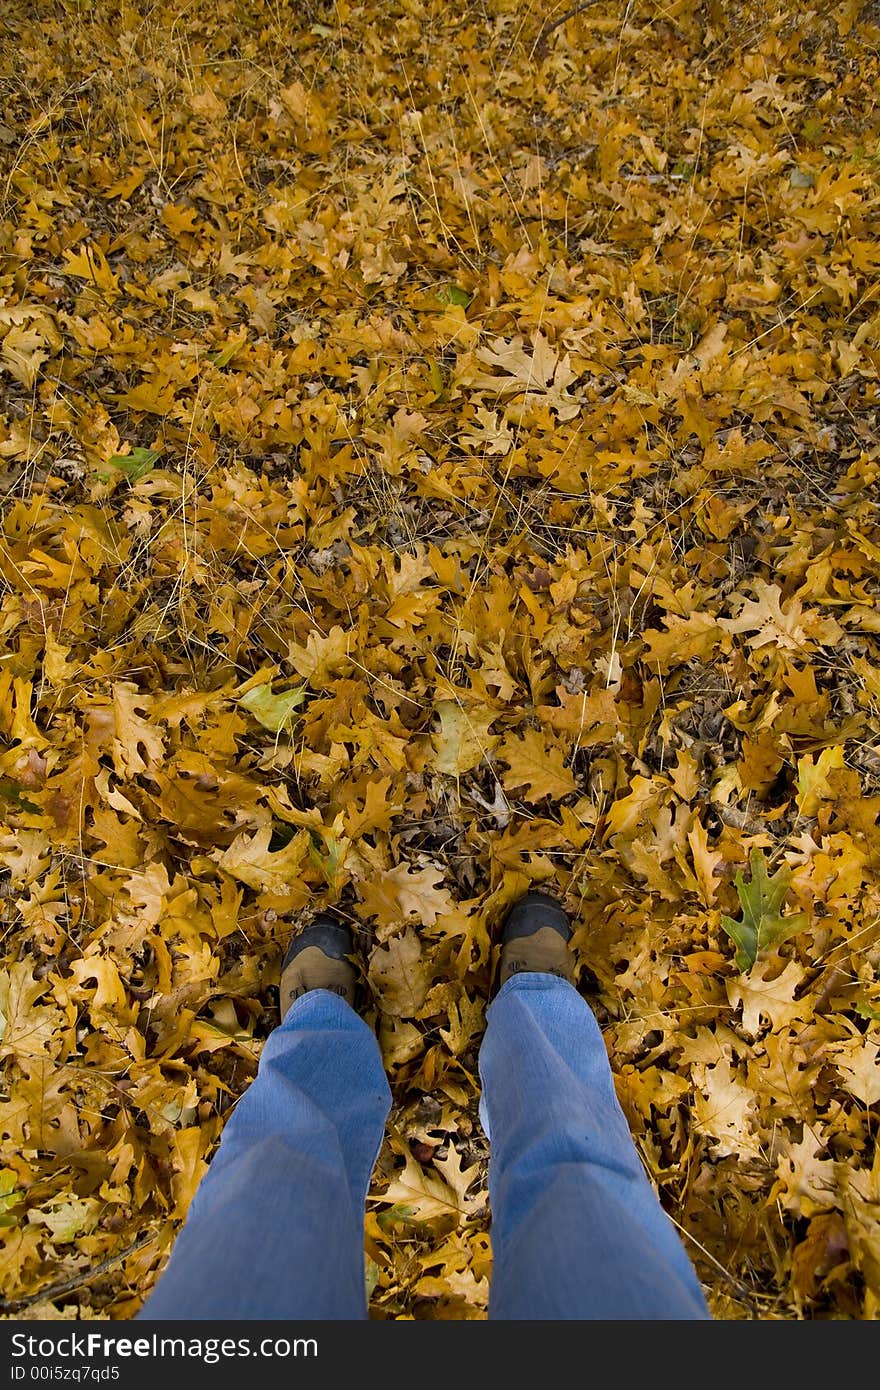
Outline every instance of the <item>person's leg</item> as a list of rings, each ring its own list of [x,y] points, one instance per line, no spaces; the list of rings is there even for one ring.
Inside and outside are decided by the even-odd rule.
[[[227,1122],[217,1154],[197,1192],[166,1268],[138,1317],[153,1319],[355,1319],[367,1316],[364,1263],[364,1211],[367,1188],[381,1142],[391,1098],[376,1038],[336,984],[320,987],[287,985],[287,997],[294,997],[281,1024],[266,1041],[256,1077]]]
[[[601,1033],[592,1012],[570,982],[553,974],[524,971],[521,963],[491,1004],[479,1061],[483,1090],[481,1113],[491,1145],[489,1182],[494,1258],[489,1317],[505,1319],[691,1319],[709,1316],[702,1291],[672,1222],[664,1212],[640,1162],[617,1098]]]

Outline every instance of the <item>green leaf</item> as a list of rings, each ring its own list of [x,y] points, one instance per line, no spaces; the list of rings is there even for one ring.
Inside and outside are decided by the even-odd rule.
[[[801,135],[805,142],[810,144],[817,145],[822,141],[824,134],[824,127],[822,121],[814,116],[810,116],[804,122],[801,129]]]
[[[220,368],[225,367],[245,344],[247,338],[241,338],[230,343],[224,348],[214,353],[208,354],[208,360]]]
[[[754,848],[749,855],[751,881],[746,884],[742,870],[738,871],[734,881],[743,911],[742,920],[738,921],[722,915],[721,925],[737,946],[735,961],[741,971],[749,972],[759,955],[804,930],[808,925],[807,914],[799,913],[783,917],[780,910],[791,882],[791,870],[784,864],[772,877],[768,876],[766,864],[761,849]]]
[[[290,724],[293,712],[305,700],[306,686],[296,687],[278,694],[272,694],[271,685],[264,685],[252,689],[239,698],[239,703],[253,715],[262,726],[273,733],[277,733]]]
[[[19,810],[34,814],[39,814],[41,808],[28,799],[24,794],[24,790],[19,784],[8,778],[0,778],[0,798],[15,810]]]
[[[863,1002],[859,1002],[854,1005],[854,1012],[860,1017],[869,1021],[880,1021],[880,1011]]]
[[[444,390],[444,385],[441,367],[437,361],[432,361],[429,370],[429,383],[432,389],[438,397],[442,397]]]
[[[10,1214],[10,1210],[21,1204],[24,1196],[17,1173],[13,1169],[5,1168],[0,1170],[0,1227],[7,1227],[18,1224],[15,1217]]]
[[[313,834],[309,857],[321,874],[329,887],[336,889],[341,868],[344,866],[347,852],[348,842],[339,842],[331,831],[325,831],[323,843]]]
[[[439,296],[442,301],[462,307],[466,309],[471,300],[471,296],[469,292],[462,287],[456,284],[452,284],[444,287],[440,292]]]
[[[159,453],[151,449],[136,447],[131,450],[129,454],[123,455],[117,454],[112,456],[108,461],[110,465],[123,471],[130,479],[134,485],[153,469],[159,457]]]
[[[67,1201],[56,1200],[45,1208],[32,1210],[28,1214],[28,1222],[42,1224],[49,1228],[54,1243],[71,1243],[83,1232],[90,1233],[96,1224],[101,1204],[94,1198],[80,1199],[74,1196]]]
[[[384,1232],[393,1228],[394,1224],[403,1221],[418,1220],[415,1207],[404,1203],[397,1203],[376,1214],[377,1223]]]

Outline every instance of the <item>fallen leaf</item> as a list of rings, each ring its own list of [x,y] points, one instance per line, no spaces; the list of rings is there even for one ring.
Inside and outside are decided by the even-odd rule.
[[[431,967],[424,958],[417,933],[408,926],[402,933],[390,939],[384,947],[377,947],[370,956],[368,979],[381,1011],[399,1018],[411,1018],[417,1015],[426,998],[431,980]]]
[[[735,961],[741,971],[749,971],[759,955],[806,929],[809,924],[806,914],[798,913],[783,917],[780,911],[791,882],[791,869],[783,864],[772,877],[768,876],[763,854],[759,849],[753,849],[748,857],[752,878],[747,884],[741,869],[736,873],[735,882],[743,913],[740,922],[722,915],[721,925],[737,946]]]
[[[303,703],[307,689],[303,686],[295,687],[288,691],[273,693],[271,685],[253,687],[239,698],[239,703],[265,728],[274,733],[280,733],[282,729],[290,727],[294,711]]]
[[[522,790],[523,798],[534,803],[548,796],[555,799],[567,795],[576,788],[576,782],[570,768],[566,767],[563,748],[551,746],[544,734],[535,729],[526,729],[521,738],[511,735],[504,738],[497,748],[497,757],[508,766],[501,778],[505,791]]]

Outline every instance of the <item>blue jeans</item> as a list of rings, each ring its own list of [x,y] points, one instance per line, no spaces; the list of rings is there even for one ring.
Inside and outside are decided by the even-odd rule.
[[[494,1260],[489,1316],[504,1319],[689,1319],[709,1316],[692,1266],[640,1163],[616,1096],[601,1033],[591,1010],[570,984],[549,974],[523,973],[510,978],[491,1006],[480,1056],[482,1122],[491,1138],[490,1195]],[[265,1044],[256,1078],[229,1118],[217,1153],[200,1185],[165,1271],[139,1316],[159,1319],[361,1319],[367,1316],[364,1261],[364,1204],[391,1100],[375,1035],[345,1001],[327,990],[301,995]]]

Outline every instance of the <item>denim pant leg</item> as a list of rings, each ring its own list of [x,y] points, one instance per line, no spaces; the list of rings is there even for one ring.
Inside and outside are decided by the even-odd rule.
[[[600,1029],[589,1007],[570,984],[547,973],[521,973],[507,981],[492,1004],[480,1056],[483,1124],[491,1138],[489,1175],[494,1261],[489,1316],[505,1319],[696,1319],[709,1316],[701,1288],[672,1222],[664,1212],[640,1162],[617,1098]]]
[[[256,1078],[237,1104],[224,1129],[221,1144],[197,1192],[165,1270],[139,1316],[158,1319],[361,1319],[367,1316],[364,1258],[364,1211],[367,1188],[382,1138],[391,1098],[376,1038],[368,1026],[341,997],[326,990],[313,990],[296,1000],[264,1046]]]

